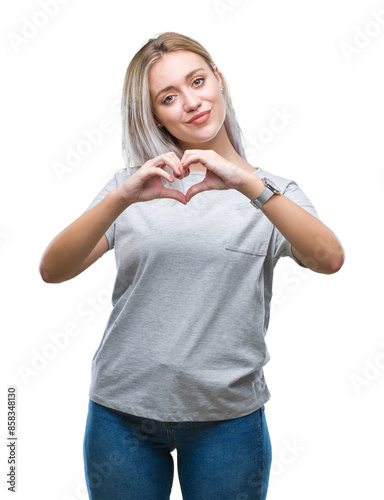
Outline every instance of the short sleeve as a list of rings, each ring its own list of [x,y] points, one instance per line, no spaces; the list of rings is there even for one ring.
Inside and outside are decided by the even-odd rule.
[[[292,246],[280,232],[279,232],[275,226],[272,233],[273,251],[273,260],[275,265],[279,258],[287,256],[292,258],[296,263],[305,268],[307,267],[292,254]],[[320,219],[312,203],[295,181],[290,181],[283,193],[288,198],[305,210],[320,220]]]
[[[96,196],[87,208],[83,213],[87,212],[89,210],[99,203],[109,192],[117,187],[117,180],[115,174],[105,185],[101,190]],[[110,250],[114,248],[115,234],[115,221],[107,230],[105,234],[108,241],[109,249]]]

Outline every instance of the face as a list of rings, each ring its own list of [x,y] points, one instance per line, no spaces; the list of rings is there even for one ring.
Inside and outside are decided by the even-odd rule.
[[[155,113],[155,119],[183,144],[197,144],[206,142],[214,138],[222,126],[225,118],[225,103],[220,88],[222,83],[216,67],[214,73],[210,67],[200,55],[187,51],[176,51],[166,54],[154,63],[149,73],[149,84],[152,102]],[[191,121],[195,116],[204,113],[202,117]]]

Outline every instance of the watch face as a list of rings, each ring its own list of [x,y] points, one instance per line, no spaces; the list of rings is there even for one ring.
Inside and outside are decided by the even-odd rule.
[[[270,180],[266,178],[263,179],[263,180],[266,186],[271,189],[274,193],[280,193],[280,190],[278,186]]]

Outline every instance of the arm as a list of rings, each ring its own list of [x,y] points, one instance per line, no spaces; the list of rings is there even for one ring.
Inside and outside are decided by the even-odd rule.
[[[43,254],[40,264],[40,273],[44,281],[48,283],[59,283],[75,277],[97,260],[108,248],[105,233],[114,221],[128,206],[119,194],[118,189],[111,191],[96,205],[73,222],[55,237]]]
[[[330,229],[315,217],[282,194],[271,197],[261,208],[263,212],[292,246],[293,253],[302,263],[315,272],[330,274],[337,272],[342,267],[344,260],[344,251],[338,239]],[[261,179],[257,176],[244,171],[244,179],[237,189],[251,200],[255,199],[265,187]]]
[[[292,246],[293,253],[303,264],[313,271],[325,274],[331,274],[336,272],[342,267],[344,260],[344,251],[338,239],[331,230],[315,217],[282,194],[271,197],[262,207],[262,211]],[[253,167],[249,169],[226,160],[215,152],[207,150],[185,150],[182,160],[182,168],[187,169],[191,164],[199,162],[207,169],[205,180],[191,187],[186,194],[187,201],[200,192],[212,189],[236,189],[251,200],[255,199],[265,187],[263,181],[255,175]]]
[[[174,181],[173,177],[163,169],[168,165],[176,172],[180,174],[179,160],[174,153],[166,153],[148,161],[118,187],[108,192],[100,202],[83,214],[54,238],[45,251],[40,262],[40,273],[44,281],[48,283],[58,283],[71,279],[79,274],[92,264],[108,250],[108,244],[105,233],[121,213],[133,203],[147,201],[157,198],[172,198],[184,204],[186,203],[184,194],[178,191],[165,188],[162,182],[162,177],[170,182]]]

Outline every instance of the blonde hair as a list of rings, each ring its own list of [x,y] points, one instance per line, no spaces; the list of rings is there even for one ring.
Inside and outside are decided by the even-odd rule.
[[[149,39],[135,55],[131,61],[126,71],[123,88],[121,108],[122,116],[122,150],[125,164],[127,168],[134,168],[140,166],[150,159],[167,152],[172,151],[181,159],[183,153],[176,138],[164,128],[159,128],[156,123],[150,93],[148,80],[149,72],[154,63],[166,53],[182,50],[193,52],[201,56],[213,71],[215,65],[210,55],[203,46],[193,39],[175,32],[165,32],[155,38]],[[219,71],[224,87],[223,95],[226,109],[226,114],[224,124],[229,140],[236,151],[246,160],[245,153],[243,146],[241,130],[237,122],[226,82],[223,76]]]

